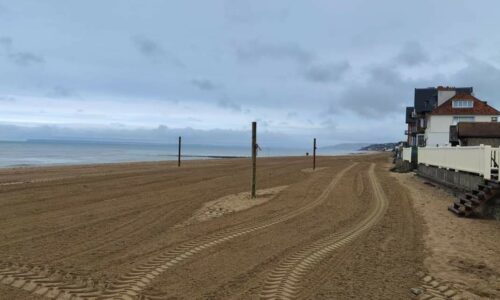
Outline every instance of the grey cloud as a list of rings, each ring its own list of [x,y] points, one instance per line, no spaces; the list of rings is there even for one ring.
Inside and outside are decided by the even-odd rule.
[[[384,118],[393,113],[400,113],[405,104],[407,104],[415,87],[421,86],[419,82],[410,80],[405,81],[400,74],[388,66],[377,66],[366,70],[370,76],[367,82],[350,85],[340,96],[337,105],[332,107],[331,112],[337,112],[341,110],[348,110],[365,117],[376,118]]]
[[[189,128],[173,128],[163,125],[149,129],[144,128],[134,129],[128,129],[116,124],[109,128],[76,128],[63,125],[52,125],[24,126],[5,124],[0,124],[0,140],[16,140],[39,139],[65,140],[69,139],[76,140],[118,142],[123,142],[176,143],[178,136],[182,136],[186,145],[193,144],[218,145],[248,145],[251,135],[251,130],[237,130],[217,129],[205,130]],[[298,137],[293,137],[286,134],[266,131],[259,132],[259,143],[262,147],[281,146],[285,143],[292,144],[298,144]]]
[[[191,79],[191,84],[201,90],[208,91],[214,90],[218,88],[218,85],[215,84],[211,81],[207,79],[193,79],[192,81]]]
[[[320,124],[323,128],[331,129],[335,129],[337,126],[337,122],[336,122],[331,118],[326,118],[321,121]]]
[[[47,94],[48,97],[55,98],[65,98],[78,97],[78,94],[73,90],[69,88],[62,86],[56,86],[50,90]]]
[[[0,38],[0,44],[4,50],[9,51],[11,50],[12,45],[13,41],[12,38],[3,36],[1,37]]]
[[[178,67],[183,67],[184,65],[179,59],[164,49],[160,43],[150,38],[138,35],[131,38],[134,45],[141,54],[151,60],[156,62],[161,61],[166,61]]]
[[[228,109],[233,111],[240,112],[242,111],[242,107],[240,105],[228,100],[223,99],[218,101],[217,105],[222,108]]]
[[[12,53],[8,55],[9,59],[15,63],[20,66],[28,66],[34,64],[41,63],[45,62],[44,61],[43,57],[27,52],[18,52],[16,53]]]
[[[398,99],[396,90],[383,86],[377,86],[375,83],[363,86],[351,87],[343,94],[341,102],[341,108],[349,110],[366,117],[377,118],[381,118],[386,117],[388,113],[400,112],[400,105],[403,99]]]
[[[396,62],[407,66],[416,66],[428,62],[429,58],[420,44],[416,42],[407,42],[402,48],[402,49],[395,59]]]
[[[294,61],[298,63],[306,63],[311,61],[313,57],[312,53],[302,48],[298,45],[293,43],[265,43],[255,40],[243,45],[238,46],[236,52],[238,59],[245,62],[252,62],[259,61],[263,59],[277,60],[281,60],[285,59]]]
[[[260,118],[256,118],[255,121],[257,122],[257,126],[260,128],[269,128],[274,122],[272,120],[268,120]]]
[[[135,45],[142,54],[149,57],[159,57],[164,56],[165,52],[159,43],[156,42],[151,39],[141,36],[136,36],[132,38]]]
[[[495,105],[495,108],[500,109],[500,90],[498,86],[500,79],[500,68],[497,67],[487,62],[473,58],[468,58],[466,62],[467,65],[462,69],[451,75],[448,79],[449,85],[473,86],[475,94],[481,99],[489,102],[490,104]]]
[[[373,1],[364,3],[360,10],[358,1],[321,1],[313,5],[308,1],[225,0],[197,2],[196,13],[189,1],[164,2],[147,5],[132,1],[109,14],[114,4],[108,1],[62,2],[58,6],[44,1],[0,1],[9,10],[7,15],[1,16],[0,51],[0,80],[2,91],[16,96],[18,104],[24,101],[23,97],[43,98],[54,84],[61,84],[114,105],[123,102],[137,103],[137,112],[131,105],[115,112],[112,119],[74,119],[84,124],[120,121],[131,127],[150,126],[161,113],[148,108],[160,98],[180,104],[166,106],[173,115],[184,103],[199,102],[216,107],[219,99],[236,101],[231,104],[221,102],[226,115],[241,105],[243,120],[264,114],[277,122],[285,118],[288,111],[299,111],[299,117],[289,122],[295,127],[279,129],[297,134],[297,129],[316,131],[303,120],[327,109],[344,131],[351,129],[345,139],[357,139],[363,134],[370,138],[374,127],[364,122],[377,123],[379,118],[397,118],[403,115],[402,106],[412,104],[414,87],[445,85],[474,85],[477,96],[497,105],[500,96],[498,68],[500,61],[488,63],[499,50],[500,40],[494,36],[500,20],[496,14],[500,3],[490,0],[488,5],[475,5],[470,0],[455,6],[453,0],[404,2],[392,0],[382,5]],[[348,60],[352,67],[338,82],[326,80],[336,78],[322,68],[322,58],[332,57],[332,62]],[[36,105],[20,108],[24,116],[5,109],[1,119],[36,121],[41,119]],[[205,97],[191,82],[192,78],[202,80],[208,75],[222,85]],[[188,122],[183,115],[183,123],[199,128],[235,126],[232,120],[214,125],[210,116],[199,122]],[[19,52],[41,54],[49,67],[32,71],[43,64],[29,56],[7,56]],[[452,17],[446,19],[447,26],[441,26],[443,10],[451,16],[479,16],[471,23]],[[67,120],[58,112],[48,110],[44,120],[55,122]],[[66,109],[87,108],[76,101],[56,100]],[[48,21],[55,30],[35,30]],[[393,136],[402,136],[403,121],[395,125],[397,132]],[[18,65],[24,61],[33,66],[29,73]],[[82,31],[81,27],[90,17],[93,24]],[[463,60],[468,53],[481,61]],[[357,35],[363,38],[363,44],[352,43]],[[190,67],[178,71],[179,60]],[[470,39],[475,45],[460,44],[465,38]],[[73,43],[71,37],[77,31],[80,38]],[[326,84],[311,84],[306,80],[315,80]],[[188,114],[199,115],[193,107]],[[201,88],[211,88],[209,84],[200,84]],[[426,15],[428,20],[422,24],[422,15]],[[102,27],[113,36],[103,34]],[[365,68],[373,64],[382,64],[377,67]],[[224,91],[232,97],[221,97]],[[131,114],[141,115],[131,119]],[[55,94],[64,95],[64,91]]]
[[[29,66],[33,64],[37,64],[45,62],[42,56],[29,52],[23,51],[16,51],[13,46],[13,39],[9,37],[0,37],[0,46],[2,47],[6,57],[12,62],[20,66]]]
[[[392,67],[391,63],[370,68],[365,71],[369,74],[369,78],[366,83],[362,83],[355,85],[351,85],[340,95],[340,99],[337,104],[333,106],[337,111],[340,109],[348,110],[365,117],[376,118],[386,117],[391,114],[397,114],[402,113],[404,105],[411,105],[413,100],[413,92],[414,88],[440,85],[447,86],[473,86],[476,95],[483,100],[487,101],[498,109],[500,106],[500,91],[498,88],[498,82],[500,82],[500,69],[490,63],[469,57],[466,61],[466,66],[454,73],[448,74],[441,74],[437,73],[433,75],[427,76],[425,80],[421,79],[416,80],[406,79]]]
[[[399,73],[387,64],[388,65],[374,66],[371,67],[366,70],[370,77],[369,80],[376,82],[380,84],[391,86],[396,86],[402,83],[401,74]]]
[[[2,102],[11,103],[16,101],[16,98],[11,96],[0,96],[0,102]]]
[[[345,73],[350,69],[350,64],[346,61],[343,62],[326,64],[320,65],[321,64],[316,64],[309,66],[305,69],[303,74],[306,79],[313,82],[322,83],[334,82],[340,80]]]

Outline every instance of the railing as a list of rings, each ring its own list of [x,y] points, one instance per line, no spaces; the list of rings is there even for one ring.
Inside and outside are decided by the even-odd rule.
[[[418,148],[418,161],[422,164],[443,168],[479,174],[486,179],[491,179],[491,169],[498,169],[500,157],[500,148],[493,148],[490,146],[480,145],[482,146],[458,147],[432,147]]]
[[[407,161],[411,162],[412,150],[412,148],[410,147],[408,148],[402,148],[402,159],[403,161]]]
[[[491,165],[491,169],[499,169],[500,161],[500,148],[492,148],[491,155],[491,162],[490,160]]]

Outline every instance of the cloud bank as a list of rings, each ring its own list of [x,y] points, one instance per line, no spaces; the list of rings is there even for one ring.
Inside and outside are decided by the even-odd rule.
[[[51,137],[65,128],[63,135],[87,137],[85,129],[92,130],[92,136],[140,138],[134,130],[148,137],[154,137],[160,126],[166,126],[168,132],[177,128],[191,128],[204,141],[206,135],[236,137],[246,131],[251,121],[259,120],[259,129],[274,134],[278,143],[308,143],[314,136],[326,143],[404,140],[404,107],[412,104],[414,88],[443,85],[473,86],[477,96],[500,109],[500,37],[496,31],[500,24],[497,14],[500,5],[497,1],[485,0],[479,5],[471,0],[457,2],[453,0],[405,2],[390,0],[380,3],[361,1],[319,1],[312,5],[310,1],[236,1],[216,0],[208,2],[191,1],[171,2],[153,1],[147,5],[132,2],[88,0],[84,3],[61,1],[55,6],[42,1],[25,2],[13,1],[0,5],[0,124],[40,130],[35,135]],[[470,16],[467,20],[450,16]]]

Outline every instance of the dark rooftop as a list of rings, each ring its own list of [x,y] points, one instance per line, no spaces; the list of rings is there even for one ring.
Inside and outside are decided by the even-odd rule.
[[[500,123],[496,122],[461,122],[457,124],[458,132],[458,137],[461,138],[469,137],[484,138],[500,138]]]
[[[437,94],[438,90],[455,90],[457,94],[473,94],[473,87],[444,87],[440,86],[436,88],[435,87],[423,88],[415,88],[414,105],[416,113],[424,113],[432,111],[433,109],[437,107]]]

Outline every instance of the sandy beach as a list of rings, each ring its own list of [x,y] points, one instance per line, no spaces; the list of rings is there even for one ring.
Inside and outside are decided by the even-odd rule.
[[[428,263],[431,244],[424,242],[429,233],[423,212],[415,207],[415,193],[390,172],[389,155],[380,154],[327,157],[319,157],[317,170],[311,171],[311,157],[261,158],[258,162],[258,200],[251,200],[248,194],[250,185],[250,163],[249,159],[186,161],[180,169],[171,162],[4,169],[0,173],[0,299],[97,299],[268,299],[279,298],[326,299],[413,299],[411,288],[422,287],[422,274],[437,273]],[[444,213],[445,218],[455,219],[452,215]]]

